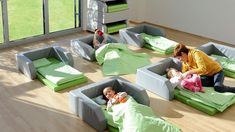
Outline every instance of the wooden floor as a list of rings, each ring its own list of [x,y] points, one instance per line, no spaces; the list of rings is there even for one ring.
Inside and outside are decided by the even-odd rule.
[[[15,67],[15,54],[24,51],[53,44],[62,46],[71,51],[69,47],[70,40],[76,38],[86,35],[88,33],[84,32],[62,37],[52,39],[25,45],[0,50],[0,131],[3,132],[76,132],[94,132],[95,130],[82,121],[79,117],[74,116],[70,111],[68,107],[68,92],[73,89],[107,78],[103,76],[101,72],[101,68],[98,64],[89,62],[82,59],[75,55],[74,54],[75,68],[85,73],[89,80],[88,83],[62,91],[57,93],[52,91],[37,80],[32,81],[17,71]],[[209,116],[176,100],[170,101],[165,100],[149,92],[148,93],[150,97],[151,105],[155,113],[159,115],[168,121],[175,124],[186,132],[232,132],[235,127],[235,104],[223,112],[213,116]],[[165,30],[168,38],[193,47],[199,46],[212,40],[173,30],[165,28]],[[158,54],[146,49],[139,49],[131,47],[134,50],[138,52],[144,52],[153,56],[151,60],[153,63],[167,57]],[[233,86],[235,85],[235,80],[230,78],[225,78],[225,84]],[[121,76],[132,82],[135,82],[135,74]]]

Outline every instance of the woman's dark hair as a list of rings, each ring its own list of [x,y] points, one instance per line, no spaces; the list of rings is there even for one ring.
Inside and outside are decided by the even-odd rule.
[[[174,49],[174,57],[181,56],[181,52],[188,54],[189,50],[186,46],[182,44],[178,44]]]

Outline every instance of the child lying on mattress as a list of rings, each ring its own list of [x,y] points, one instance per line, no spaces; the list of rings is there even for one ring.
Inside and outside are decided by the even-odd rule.
[[[179,71],[173,68],[169,68],[168,70],[167,68],[167,76],[170,80],[170,81],[173,85],[173,87],[179,86],[187,89],[194,92],[205,92],[204,88],[202,86],[201,80],[199,75],[197,74],[188,75],[185,77],[183,77],[183,74]]]
[[[127,101],[127,93],[125,92],[120,92],[116,94],[115,95],[115,91],[111,88],[113,87],[106,87],[103,91],[104,96],[108,99],[107,106],[107,108],[110,108],[113,104],[124,103]]]
[[[102,46],[106,44],[107,44],[107,37],[103,32],[98,29],[96,29],[95,32],[93,39],[93,46],[96,50],[97,49]]]
[[[144,132],[142,131],[151,132],[180,132],[180,129],[168,122],[158,116],[156,116],[150,107],[138,103],[130,96],[125,92],[121,92],[117,93],[111,88],[113,87],[106,87],[103,91],[104,96],[108,99],[107,105],[108,109],[104,110],[105,117],[107,120],[108,125],[118,129],[120,131],[125,131],[130,132],[128,131]]]

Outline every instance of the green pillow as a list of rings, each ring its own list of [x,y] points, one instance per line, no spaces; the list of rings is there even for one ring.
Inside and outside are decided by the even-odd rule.
[[[48,59],[44,58],[36,60],[34,60],[33,63],[35,67],[36,68],[37,68],[50,65],[51,63]]]

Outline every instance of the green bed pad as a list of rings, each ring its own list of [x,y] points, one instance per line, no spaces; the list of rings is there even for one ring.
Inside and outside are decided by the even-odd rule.
[[[57,85],[53,83],[47,79],[42,76],[42,75],[37,72],[37,77],[40,81],[46,85],[54,91],[58,91],[74,86],[81,84],[85,82],[87,82],[87,78],[85,76],[76,80],[71,81],[66,83],[60,84],[62,85]]]
[[[176,99],[181,102],[186,104],[198,110],[208,114],[209,115],[214,115],[218,112],[220,112],[214,108],[203,104],[193,100],[184,96],[180,94],[179,95],[179,91],[177,88],[174,92],[174,95],[175,99]]]
[[[168,55],[173,53],[174,48],[173,48],[166,50],[162,50],[158,48],[146,43],[145,45],[144,43],[144,47],[151,50],[157,51],[159,54]]]
[[[110,33],[114,33],[119,31],[119,30],[127,27],[127,24],[123,22],[119,22],[121,23],[117,23],[107,24],[107,32]]]
[[[37,70],[37,77],[39,80],[50,88],[54,90],[55,91],[57,91],[65,89],[69,87],[71,87],[77,85],[78,85],[87,81],[87,78],[82,74],[78,76],[80,77],[71,80],[71,81],[64,82],[60,84],[56,84],[47,79],[39,72],[38,73],[38,69],[45,67],[49,67],[48,66],[48,61],[50,65],[49,66],[54,65],[60,65],[61,62],[58,60],[54,58],[45,58],[37,60],[33,64],[40,65]],[[40,64],[37,64],[38,63]]]
[[[161,54],[165,54],[165,55],[173,53],[173,51],[175,47],[178,43],[174,41],[173,41],[161,36],[154,36],[144,33],[140,33],[140,34],[145,42],[144,48],[145,47],[149,49],[151,49],[160,53]]]
[[[223,68],[225,76],[226,76],[230,77],[235,78],[235,60],[233,59],[228,58],[228,57],[216,55],[212,54],[211,56],[215,58],[219,61]]]
[[[176,88],[174,94],[176,99],[197,109],[206,113],[210,115],[213,115],[217,113],[218,112],[222,112],[227,108],[233,104],[235,103],[235,94],[231,93],[219,93],[213,90],[215,89],[208,87],[206,88],[205,89],[205,93],[198,92],[194,93],[190,91],[184,89],[180,89]]]
[[[116,3],[114,4],[108,4],[107,7],[108,9],[108,13],[116,12],[124,10],[127,10],[128,8],[128,4],[126,3]]]

